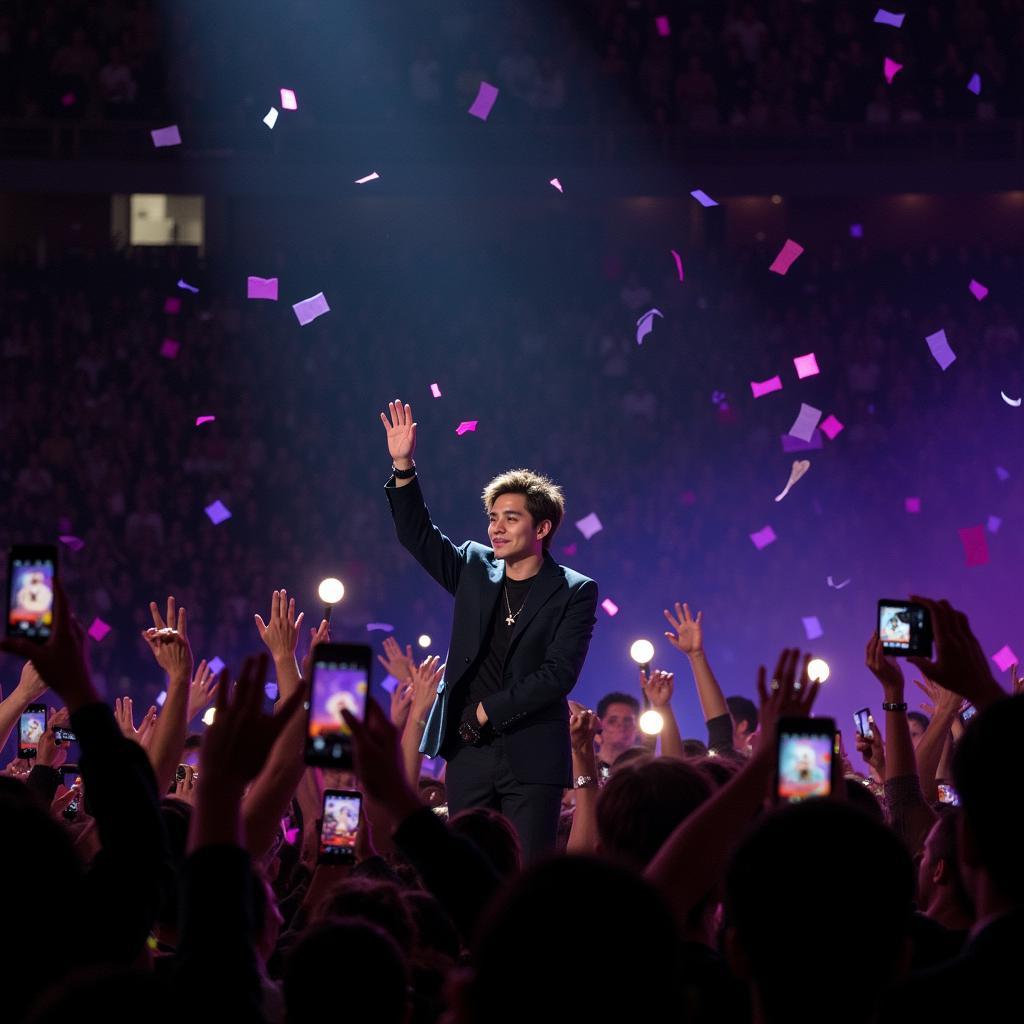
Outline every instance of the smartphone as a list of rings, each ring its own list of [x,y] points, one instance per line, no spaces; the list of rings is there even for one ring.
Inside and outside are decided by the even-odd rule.
[[[317,863],[334,864],[354,864],[357,831],[360,823],[362,796],[359,792],[353,791],[328,790],[324,791]]]
[[[960,719],[962,724],[965,725],[977,714],[977,708],[969,704],[960,714]]]
[[[342,710],[347,710],[359,720],[364,718],[371,677],[372,651],[370,645],[340,644],[319,644],[314,650],[305,755],[306,763],[348,770],[352,769],[352,736],[341,715]]]
[[[7,636],[26,638],[42,644],[49,639],[53,626],[54,581],[57,567],[57,548],[51,545],[16,545],[10,549],[8,572],[9,587],[8,600]]]
[[[871,726],[871,714],[870,709],[865,707],[857,711],[853,715],[857,732],[861,737],[869,739],[873,738]]]
[[[881,598],[878,602],[877,630],[885,654],[900,656],[930,657],[932,652],[932,626],[929,612],[925,606],[918,603]]]
[[[76,742],[77,738],[72,730],[64,727],[56,727],[54,730],[54,735],[56,739],[62,742]]]
[[[75,795],[69,803],[64,809],[62,813],[64,819],[70,821],[74,820],[79,813],[81,801],[81,793],[79,789],[76,789]]]
[[[28,704],[26,710],[20,715],[18,754],[18,758],[36,758],[38,745],[47,728],[48,706],[42,703]]]
[[[825,718],[782,718],[778,725],[776,800],[780,803],[795,803],[811,798],[829,797],[833,791],[835,767],[838,763],[838,736],[833,719]]]
[[[954,806],[959,806],[960,802],[958,794],[954,787],[944,784],[939,784],[937,788],[938,790],[938,802]]]

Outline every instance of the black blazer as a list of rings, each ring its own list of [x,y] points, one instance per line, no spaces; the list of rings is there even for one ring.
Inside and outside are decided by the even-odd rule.
[[[597,585],[592,579],[559,565],[546,552],[543,565],[514,626],[504,667],[503,688],[482,701],[492,728],[505,738],[510,766],[520,784],[542,783],[566,786],[571,782],[571,759],[566,698],[578,680],[596,621]],[[504,576],[504,560],[496,558],[492,548],[469,540],[457,547],[432,524],[417,478],[399,489],[392,478],[385,487],[400,542],[447,591],[455,596],[454,617],[446,671],[428,718],[420,750],[435,757],[454,741],[461,709],[450,704],[451,693],[476,657],[501,592]]]

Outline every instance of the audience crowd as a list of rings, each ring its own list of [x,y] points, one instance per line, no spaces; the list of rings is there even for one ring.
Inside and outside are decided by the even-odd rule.
[[[793,129],[834,124],[913,125],[923,122],[1022,116],[1024,89],[1015,55],[1024,40],[1024,8],[1018,0],[934,2],[914,6],[900,29],[873,22],[874,7],[849,0],[727,0],[590,0],[564,5],[458,2],[443,6],[362,4],[340,19],[332,6],[304,0],[291,4],[286,20],[268,0],[255,0],[246,19],[198,2],[159,5],[153,0],[45,3],[17,0],[0,13],[0,115],[22,119],[232,121],[262,117],[277,85],[265,83],[267,68],[280,68],[301,95],[336,96],[339,102],[311,113],[317,123],[339,120],[462,120],[482,80],[502,89],[501,118],[514,122],[559,125],[615,124],[644,120],[693,128]],[[903,66],[890,85],[882,74],[886,56]],[[973,75],[981,76],[979,90],[967,90]]]

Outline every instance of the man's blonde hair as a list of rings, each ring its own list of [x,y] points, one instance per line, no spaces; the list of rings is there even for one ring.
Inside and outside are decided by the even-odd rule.
[[[489,513],[495,501],[504,494],[523,494],[526,507],[536,526],[545,520],[551,521],[551,529],[542,541],[543,549],[548,550],[552,539],[564,517],[565,501],[561,488],[547,477],[524,468],[509,470],[495,477],[487,484],[482,493],[485,512]]]

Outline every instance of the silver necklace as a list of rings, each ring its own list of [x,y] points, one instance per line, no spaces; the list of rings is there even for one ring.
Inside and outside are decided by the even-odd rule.
[[[526,601],[532,588],[532,583],[519,609],[514,613],[512,612],[508,596],[507,586],[503,586],[503,593],[505,598],[508,614],[505,620],[506,625],[511,626],[515,624],[517,618],[525,606]]]

